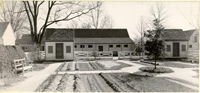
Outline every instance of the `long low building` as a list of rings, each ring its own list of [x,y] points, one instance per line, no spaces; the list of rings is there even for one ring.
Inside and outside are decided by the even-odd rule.
[[[134,42],[130,39],[127,29],[74,29],[56,28],[48,28],[45,33],[42,42],[41,50],[45,51],[46,60],[73,60],[75,52],[86,51],[99,51],[101,52],[108,51],[113,53],[113,56],[117,56],[119,51],[134,51],[135,46]],[[21,46],[24,51],[28,51],[31,50],[31,46],[33,46],[33,44],[31,41],[31,36],[27,34],[24,34],[21,39],[17,40],[16,43]]]
[[[74,58],[74,51],[112,51],[114,56],[118,54],[118,51],[133,51],[134,49],[134,43],[130,38],[127,30],[125,29],[68,29],[48,28],[45,33],[45,41],[44,39],[45,44],[45,48],[46,52],[45,51],[46,56],[46,60],[73,60]]]

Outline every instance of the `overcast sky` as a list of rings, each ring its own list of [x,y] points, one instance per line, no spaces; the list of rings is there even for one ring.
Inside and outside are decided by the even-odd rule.
[[[156,3],[154,2],[105,2],[105,8],[108,14],[113,17],[113,18],[115,22],[115,28],[127,28],[132,39],[133,38],[136,36],[132,33],[134,32],[135,34],[139,34],[137,31],[136,26],[138,23],[142,15],[143,17],[144,18],[149,19],[151,14],[150,15],[150,10],[153,5],[154,7]],[[165,8],[167,16],[165,24],[167,27],[165,28],[183,29],[183,30],[194,29],[198,27],[198,20],[199,6],[199,2],[163,2],[163,4]]]
[[[114,22],[115,23],[114,28],[126,28],[129,32],[129,34],[132,39],[136,37],[135,34],[139,36],[139,33],[137,31],[136,26],[141,18],[142,17],[146,19],[149,19],[150,17],[150,10],[153,5],[154,7],[156,3],[154,2],[104,2],[104,8],[107,13],[108,14],[113,18]],[[199,2],[163,2],[163,4],[165,7],[166,13],[168,17],[167,18],[165,24],[167,29],[181,29],[185,30],[194,29],[198,27],[198,20],[199,6]],[[62,23],[59,27],[66,27],[66,23]],[[53,25],[49,27],[55,27],[57,26]],[[134,35],[133,32],[135,33]]]

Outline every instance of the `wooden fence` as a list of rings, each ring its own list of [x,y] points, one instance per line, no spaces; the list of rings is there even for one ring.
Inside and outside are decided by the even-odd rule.
[[[75,51],[75,55],[74,53],[75,57],[75,59],[96,59],[94,58],[99,59],[104,58],[108,58],[112,59],[113,57],[113,52],[111,51],[105,51],[101,52],[97,51],[99,52],[95,51]]]
[[[189,50],[188,53],[188,60],[191,60],[199,62],[199,50]]]

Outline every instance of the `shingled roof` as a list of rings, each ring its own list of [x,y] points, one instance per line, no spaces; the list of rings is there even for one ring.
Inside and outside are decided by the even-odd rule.
[[[73,30],[75,37],[75,43],[133,43],[133,42],[129,37],[129,35],[127,29],[73,29],[57,28],[48,28],[45,33],[46,39],[46,41],[59,40],[66,40],[70,38],[70,40],[72,39],[73,35],[71,35]],[[71,33],[68,33],[69,32]]]
[[[71,29],[65,29],[59,28],[61,29],[55,28],[48,28],[45,33],[45,41],[73,41],[74,39],[74,31]]]
[[[127,29],[73,29],[57,28],[48,28],[46,31],[46,35],[44,35],[48,38],[56,31],[60,30],[67,31],[65,30],[71,31],[75,31],[75,38],[129,38],[129,33],[128,35]]]
[[[185,34],[182,29],[165,29],[163,32],[164,37],[166,41],[185,41],[189,40],[189,39],[188,35]]]
[[[32,42],[31,35],[32,34],[23,34],[21,38],[22,39],[16,39],[16,43],[17,45],[22,44],[34,44],[34,42]],[[44,44],[44,41],[42,40],[41,44]]]
[[[196,29],[191,29],[193,30],[188,30],[184,31],[189,37],[196,31],[198,30]]]
[[[29,34],[23,34],[21,38],[22,39],[16,39],[16,43],[17,45],[22,44],[33,44],[32,40],[31,39],[31,35]]]
[[[92,44],[116,44],[127,43],[125,44],[129,43],[127,44],[135,43],[129,38],[75,38],[75,43],[79,43],[79,44],[83,43]]]
[[[129,38],[129,35],[127,29],[75,29],[75,38]]]
[[[9,23],[10,22],[0,22],[0,37],[2,37]]]

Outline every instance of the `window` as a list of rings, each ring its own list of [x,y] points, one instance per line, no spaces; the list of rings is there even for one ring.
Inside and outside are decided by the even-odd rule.
[[[113,48],[113,45],[109,45],[110,48]]]
[[[48,46],[48,53],[53,53],[53,46]]]
[[[74,45],[74,48],[77,48],[77,45]]]
[[[71,46],[66,46],[66,53],[71,53]]]
[[[194,36],[194,42],[197,42],[197,36]]]
[[[88,45],[88,48],[92,48],[93,46],[92,45]]]
[[[120,45],[116,45],[116,47],[120,47]]]
[[[186,45],[182,45],[182,51],[186,51]]]
[[[81,48],[85,48],[85,45],[80,45]]]
[[[189,48],[192,48],[192,45],[189,45]]]
[[[170,52],[171,50],[171,46],[169,45],[167,45],[167,52]]]
[[[129,45],[125,45],[123,46],[127,48],[128,46]]]

